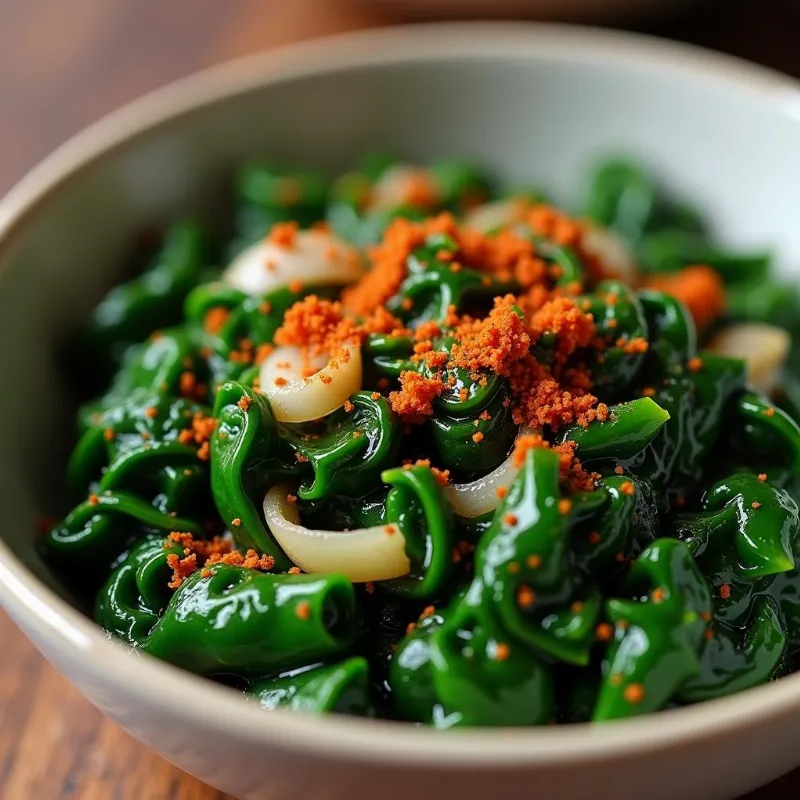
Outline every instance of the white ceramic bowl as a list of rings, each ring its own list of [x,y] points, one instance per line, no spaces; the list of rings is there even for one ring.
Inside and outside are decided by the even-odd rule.
[[[543,26],[463,25],[368,32],[294,47],[217,68],[173,85],[113,115],[74,139],[38,167],[0,205],[0,373],[4,381],[0,401],[0,506],[3,516],[0,550],[0,601],[36,645],[88,698],[136,736],[184,769],[241,798],[457,797],[461,800],[484,798],[719,798],[745,791],[800,763],[800,674],[722,700],[620,723],[540,729],[441,733],[393,723],[260,712],[226,689],[145,657],[129,656],[60,596],[34,550],[36,516],[57,500],[71,411],[63,401],[52,358],[54,344],[114,282],[132,232],[188,208],[212,206],[227,171],[243,156],[258,153],[339,169],[377,145],[410,157],[467,156],[516,179],[536,179],[569,196],[589,159],[615,149],[653,163],[683,195],[706,204],[720,233],[736,243],[773,244],[784,271],[800,265],[800,95],[798,84],[770,72],[706,52],[623,34]]]

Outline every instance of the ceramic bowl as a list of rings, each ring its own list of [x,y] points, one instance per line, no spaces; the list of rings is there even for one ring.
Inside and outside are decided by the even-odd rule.
[[[748,790],[800,764],[800,674],[721,700],[619,723],[538,729],[438,732],[397,723],[261,712],[232,691],[143,656],[129,655],[69,603],[36,555],[36,517],[56,511],[72,419],[54,364],[55,345],[118,278],[133,233],[191,209],[214,209],[226,191],[226,177],[241,157],[256,154],[334,169],[351,165],[365,149],[385,148],[410,158],[469,157],[504,175],[548,185],[566,202],[572,198],[586,164],[612,150],[642,159],[660,171],[675,190],[706,207],[720,235],[735,244],[773,246],[784,273],[800,269],[800,94],[798,84],[768,71],[695,49],[617,33],[532,25],[447,25],[361,33],[296,46],[215,68],[168,87],[116,113],[72,140],[33,171],[0,205],[0,368],[4,389],[0,396],[0,506],[3,516],[0,550],[0,602],[41,651],[98,707],[175,764],[224,791],[249,799],[379,797],[383,800],[439,795],[460,798],[722,798]]]

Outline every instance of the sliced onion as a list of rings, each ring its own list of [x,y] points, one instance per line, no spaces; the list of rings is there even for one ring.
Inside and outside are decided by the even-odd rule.
[[[263,362],[260,375],[260,389],[269,399],[275,417],[278,421],[294,423],[306,422],[324,417],[342,406],[351,394],[360,390],[362,385],[362,361],[360,348],[355,345],[343,345],[342,354],[329,360],[313,361],[308,366],[318,370],[309,377],[303,377],[303,354],[299,348],[288,346],[276,348]]]
[[[720,331],[710,342],[708,350],[723,356],[745,359],[749,382],[757,389],[768,392],[775,388],[791,347],[791,336],[785,329],[763,323],[742,323],[732,325]]]
[[[240,253],[222,274],[222,281],[250,295],[261,295],[288,285],[295,280],[306,286],[337,285],[346,285],[359,279],[364,272],[359,252],[328,232],[314,229],[297,231],[294,241],[289,247],[271,242],[267,239],[261,240]]]
[[[638,283],[638,267],[635,255],[625,240],[618,234],[607,228],[593,226],[584,232],[581,242],[584,251],[598,258],[605,269],[616,278],[634,286]]]
[[[418,185],[423,181],[430,194],[431,200],[435,201],[439,194],[438,188],[429,170],[424,168],[410,165],[398,164],[387,169],[374,184],[370,197],[370,208],[390,210],[410,203],[413,199]]]
[[[498,489],[508,489],[519,471],[513,462],[513,451],[509,457],[494,470],[486,475],[472,482],[464,484],[449,484],[444,488],[444,492],[455,513],[463,517],[473,518],[495,510],[501,499],[498,495]],[[535,430],[523,425],[518,432],[517,440],[523,436],[534,434]]]
[[[465,214],[463,221],[465,227],[484,233],[489,233],[499,229],[508,227],[523,221],[530,206],[523,198],[510,198],[494,201],[477,206]]]
[[[300,517],[296,505],[286,501],[291,488],[285,484],[271,487],[265,496],[263,507],[266,523],[276,541],[291,560],[306,573],[341,573],[354,582],[381,581],[401,577],[410,573],[411,565],[405,551],[405,540],[398,526],[394,524],[376,526],[346,531],[334,531],[309,529],[300,524]]]

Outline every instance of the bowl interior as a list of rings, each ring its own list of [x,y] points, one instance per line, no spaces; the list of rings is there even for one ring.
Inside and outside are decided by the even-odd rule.
[[[554,29],[462,28],[432,28],[412,36],[388,33],[369,39],[356,38],[317,49],[311,45],[262,62],[257,59],[168,91],[114,117],[67,147],[29,179],[0,210],[0,317],[4,339],[0,360],[5,389],[0,396],[0,505],[5,513],[1,537],[13,553],[47,584],[56,585],[35,552],[37,518],[62,513],[63,467],[73,429],[72,407],[56,368],[56,347],[121,273],[128,249],[137,232],[193,210],[219,225],[226,211],[231,169],[245,156],[264,155],[271,159],[338,170],[349,167],[366,150],[382,149],[421,161],[448,156],[473,159],[508,179],[545,185],[564,203],[575,204],[586,167],[607,153],[622,153],[655,167],[674,191],[704,207],[720,236],[731,243],[773,247],[784,273],[800,270],[800,240],[795,231],[800,192],[800,93],[787,81],[729,62],[704,64],[704,57],[688,50],[682,57],[646,40],[620,47],[619,37]]]

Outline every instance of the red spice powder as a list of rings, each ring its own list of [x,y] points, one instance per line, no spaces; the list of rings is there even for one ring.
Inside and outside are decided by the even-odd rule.
[[[213,307],[205,314],[204,321],[204,328],[208,333],[217,334],[222,328],[230,316],[230,311],[222,307]]]
[[[540,434],[518,436],[512,456],[512,464],[519,469],[523,466],[527,454],[530,449],[537,448],[549,449],[559,455],[560,481],[571,491],[591,491],[594,487],[595,481],[599,479],[599,474],[587,472],[582,466],[580,461],[575,455],[576,443],[570,441],[554,446],[543,439]]]
[[[432,402],[444,392],[445,387],[441,379],[427,378],[416,372],[408,370],[400,373],[400,390],[390,392],[389,401],[393,411],[405,422],[420,423],[433,414]]]
[[[274,224],[266,238],[268,242],[283,248],[290,248],[294,246],[299,225],[295,222],[283,222]]]
[[[709,266],[701,265],[694,265],[685,268],[675,273],[651,276],[646,282],[646,286],[669,294],[684,304],[691,314],[699,328],[703,328],[723,314],[726,306],[724,283],[718,273]]]
[[[497,643],[495,646],[494,655],[494,659],[498,661],[503,661],[507,660],[510,656],[510,650],[509,646],[503,643]]]
[[[514,363],[526,355],[531,343],[531,338],[521,318],[513,309],[515,299],[512,294],[501,298],[495,298],[493,309],[485,319],[477,320],[467,319],[458,326],[454,333],[456,341],[451,349],[450,366],[461,367],[473,371],[487,369],[499,375],[508,376]]]
[[[609,641],[613,638],[614,630],[611,624],[605,622],[597,625],[595,630],[596,638],[601,641]]]
[[[244,555],[238,551],[232,551],[222,554],[218,553],[210,555],[206,562],[205,566],[212,566],[216,564],[224,564],[242,567],[264,571],[269,571],[273,569],[275,562],[274,557],[264,554],[258,554],[254,549],[248,549]]]
[[[570,298],[560,297],[546,303],[532,315],[529,327],[533,344],[545,333],[549,332],[555,334],[556,338],[555,356],[563,362],[578,349],[588,347],[595,335],[596,330],[593,317],[580,309]]]

